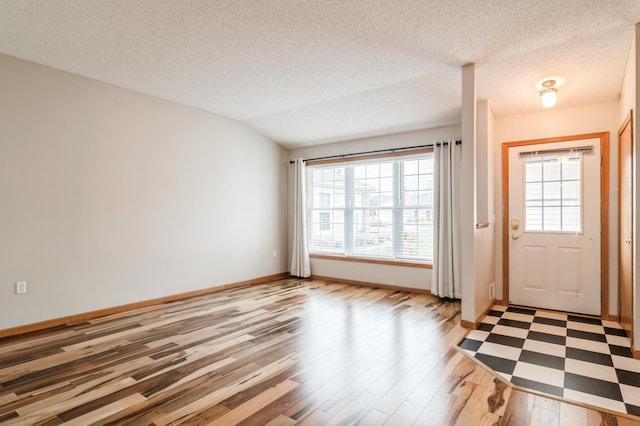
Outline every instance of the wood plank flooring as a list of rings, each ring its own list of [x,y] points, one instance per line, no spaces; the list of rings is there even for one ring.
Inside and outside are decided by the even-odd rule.
[[[138,309],[85,322],[0,340],[0,423],[25,425],[94,424],[143,425],[205,424],[222,425],[344,425],[349,424],[386,425],[552,425],[569,424],[640,425],[633,420],[514,390],[451,346],[467,331],[459,326],[460,303],[442,300],[429,295],[362,287],[316,280],[287,279],[265,284],[241,287],[191,299]]]

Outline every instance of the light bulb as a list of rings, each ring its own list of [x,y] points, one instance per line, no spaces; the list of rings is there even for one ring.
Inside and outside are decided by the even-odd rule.
[[[556,82],[555,80],[547,80],[542,83],[542,87],[540,91],[541,100],[543,107],[548,108],[554,106],[557,100],[557,89],[553,86],[555,86]]]
[[[557,90],[554,88],[548,88],[550,89],[545,89],[541,94],[541,100],[543,107],[548,108],[549,108],[555,105],[557,100]]]

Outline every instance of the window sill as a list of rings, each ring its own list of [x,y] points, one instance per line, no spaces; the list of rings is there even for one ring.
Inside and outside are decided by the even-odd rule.
[[[309,258],[343,261],[378,264],[410,267],[429,269],[433,268],[431,263],[421,261],[401,260],[384,259],[361,257],[356,257],[344,255],[335,255],[312,253]]]

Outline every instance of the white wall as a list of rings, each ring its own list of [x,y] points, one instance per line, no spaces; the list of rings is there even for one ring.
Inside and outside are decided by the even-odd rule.
[[[431,289],[431,270],[422,268],[341,261],[311,258],[311,265],[312,275],[323,276],[351,280],[423,289]],[[388,135],[296,149],[288,152],[289,159],[300,158],[313,158],[362,152],[366,151],[423,145],[437,141],[453,139],[460,139],[461,133],[460,126],[449,126],[446,127]],[[292,180],[291,165],[289,169],[290,182],[289,193],[293,190],[291,184]],[[289,207],[289,218],[292,214],[293,207],[290,202]],[[289,227],[289,242],[292,237],[291,227]]]
[[[493,180],[494,181],[495,119],[488,101],[477,101],[477,135],[476,139],[477,157],[477,199],[478,213],[477,222],[488,222],[490,226],[474,230],[475,278],[474,298],[475,304],[475,320],[484,313],[494,300],[489,298],[489,286],[495,283],[495,233]]]
[[[610,133],[610,172],[609,239],[609,310],[610,314],[616,314],[618,309],[617,296],[617,272],[618,188],[618,165],[617,130],[621,122],[619,118],[619,101],[611,102],[572,108],[562,109],[561,104],[547,111],[497,118],[495,122],[496,127],[494,160],[496,164],[494,178],[495,206],[496,218],[502,218],[502,189],[501,144],[508,142],[606,131]],[[496,221],[496,294],[501,297],[503,288],[502,283],[502,219]]]
[[[0,54],[0,301],[0,329],[274,274],[286,271],[286,153],[281,147],[235,121]],[[27,295],[14,296],[14,283],[23,280],[29,282]],[[271,256],[274,249],[278,251],[278,258]]]

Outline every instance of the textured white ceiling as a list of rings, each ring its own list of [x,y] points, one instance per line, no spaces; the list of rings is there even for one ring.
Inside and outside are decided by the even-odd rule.
[[[496,116],[542,110],[534,83],[546,76],[564,76],[567,83],[560,89],[557,108],[618,99],[636,22],[640,21],[640,1],[636,0],[340,0],[0,0],[0,52],[240,120],[287,148],[458,123],[460,119],[460,66],[476,62],[478,99],[490,99]]]

